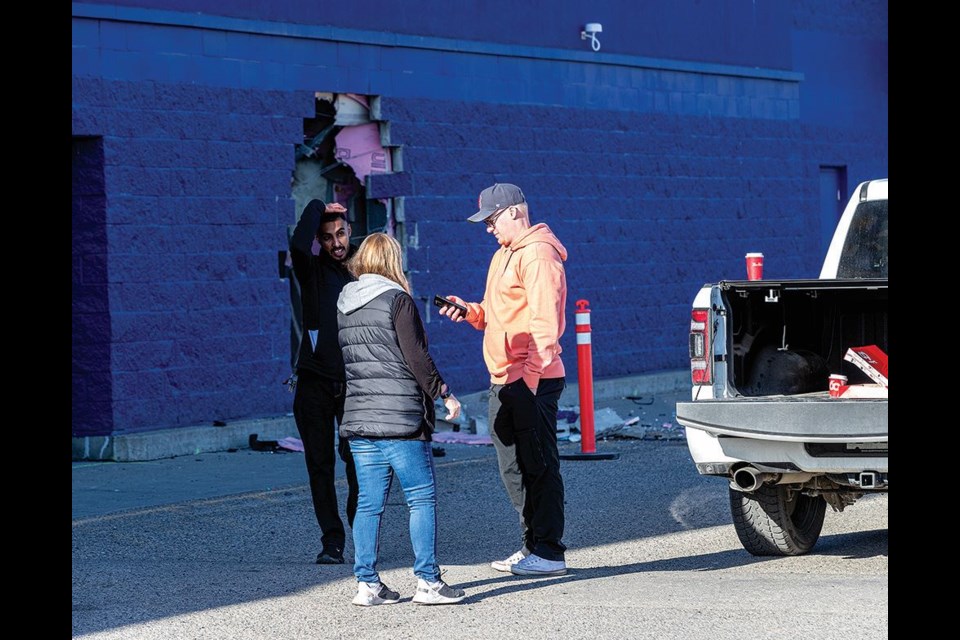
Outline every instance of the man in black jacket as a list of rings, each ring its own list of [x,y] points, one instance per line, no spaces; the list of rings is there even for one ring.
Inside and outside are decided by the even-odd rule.
[[[337,300],[344,285],[353,279],[344,263],[357,249],[350,242],[351,231],[344,207],[336,202],[328,205],[315,198],[307,204],[294,231],[290,244],[294,272],[300,286],[303,321],[303,332],[298,359],[293,412],[304,450],[315,514],[322,533],[322,548],[315,561],[319,564],[342,564],[344,560],[345,529],[339,513],[335,482],[335,465],[334,440],[338,438],[338,452],[344,463],[348,482],[347,519],[352,528],[357,508],[358,487],[354,463],[347,441],[337,436],[337,423],[343,419],[345,382],[344,362],[338,341]],[[314,241],[319,245],[319,253],[314,253]]]

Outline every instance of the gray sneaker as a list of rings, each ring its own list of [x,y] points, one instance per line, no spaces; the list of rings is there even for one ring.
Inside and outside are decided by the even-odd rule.
[[[435,582],[428,582],[422,579],[418,579],[417,590],[411,601],[420,604],[445,604],[458,603],[466,597],[465,593],[462,589],[450,587],[442,579]]]
[[[511,572],[516,575],[533,576],[556,576],[563,575],[567,573],[566,565],[564,560],[555,561],[553,560],[548,560],[534,554],[530,554],[525,558],[510,567]]]
[[[508,573],[511,572],[511,567],[525,558],[527,554],[525,554],[523,548],[505,559],[493,561],[490,566],[495,570]]]
[[[397,603],[400,599],[399,593],[391,590],[383,584],[379,582],[375,583],[367,583],[362,581],[358,583],[358,591],[351,603],[361,606],[368,606]]]

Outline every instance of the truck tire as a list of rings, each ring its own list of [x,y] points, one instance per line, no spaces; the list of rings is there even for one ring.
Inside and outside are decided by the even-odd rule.
[[[801,555],[811,550],[819,538],[825,516],[826,500],[821,496],[806,496],[797,491],[790,491],[785,485],[762,485],[752,492],[744,492],[729,488],[729,497],[735,530],[744,548],[751,554],[757,556],[792,556]]]

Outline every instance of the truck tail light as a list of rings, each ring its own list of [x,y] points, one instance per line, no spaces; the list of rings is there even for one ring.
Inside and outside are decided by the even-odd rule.
[[[709,309],[694,309],[691,313],[691,319],[689,339],[689,351],[692,383],[695,385],[712,384],[712,354],[710,340],[709,319],[710,313]]]

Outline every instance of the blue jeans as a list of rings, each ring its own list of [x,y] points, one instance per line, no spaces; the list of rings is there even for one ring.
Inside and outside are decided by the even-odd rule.
[[[439,579],[440,571],[436,561],[436,537],[437,527],[435,477],[431,443],[426,441],[411,440],[351,438],[349,442],[355,464],[359,487],[358,507],[352,526],[355,558],[354,573],[359,581],[373,583],[380,581],[376,568],[378,555],[381,520],[394,475],[398,478],[410,512],[409,531],[415,558],[413,572],[419,578],[432,582]]]

